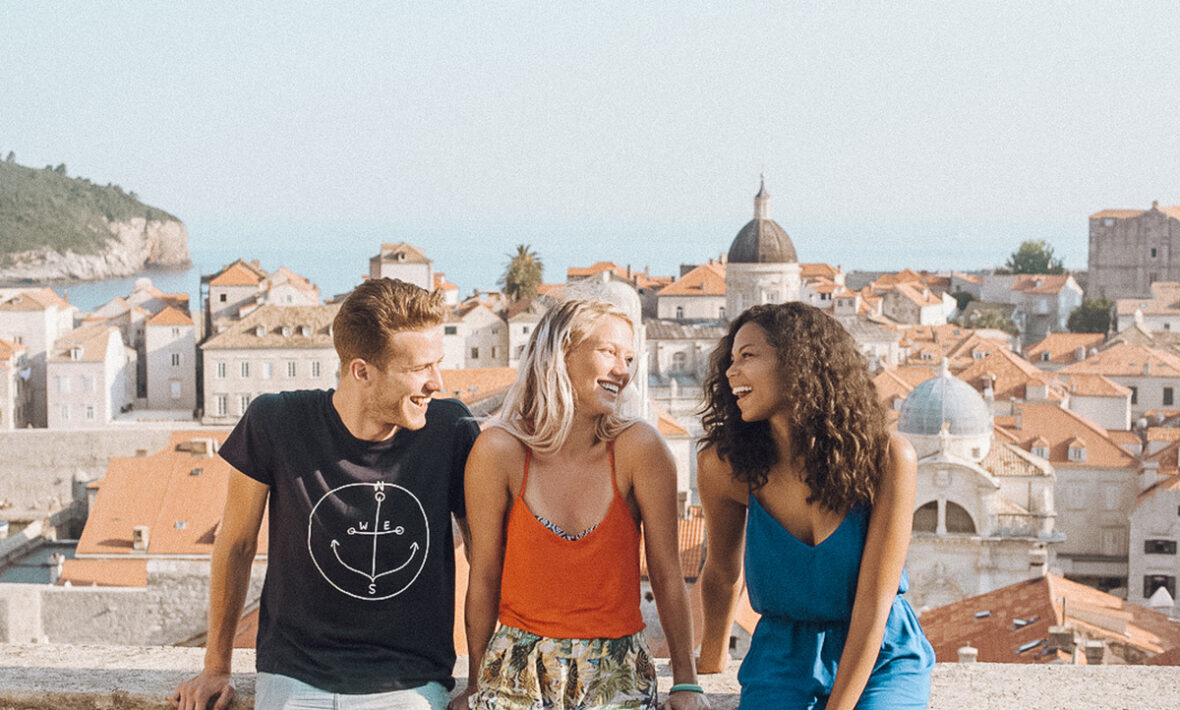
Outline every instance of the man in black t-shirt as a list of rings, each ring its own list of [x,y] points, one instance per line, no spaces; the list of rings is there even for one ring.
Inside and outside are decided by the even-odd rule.
[[[311,706],[339,707],[358,702],[368,707],[444,708],[453,683],[454,561],[451,514],[466,537],[462,468],[479,429],[465,406],[455,400],[433,400],[441,389],[442,321],[446,311],[441,296],[397,280],[376,279],[363,282],[343,303],[333,323],[333,341],[342,364],[337,390],[284,392],[257,397],[219,451],[232,468],[225,511],[213,549],[208,642],[203,673],[179,686],[170,701],[183,710],[227,707],[234,694],[229,675],[233,638],[243,605],[264,512],[269,512],[267,568],[258,617],[256,707],[282,707],[296,699]]]

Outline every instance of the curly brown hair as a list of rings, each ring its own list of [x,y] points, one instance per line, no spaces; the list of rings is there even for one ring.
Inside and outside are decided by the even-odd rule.
[[[812,306],[800,303],[752,306],[732,322],[710,357],[709,373],[705,382],[702,421],[705,432],[701,448],[713,447],[720,459],[729,463],[736,479],[747,483],[752,492],[764,485],[778,458],[767,421],[743,422],[726,374],[732,363],[732,348],[737,331],[749,322],[761,327],[770,345],[777,350],[777,368],[791,424],[791,449],[797,455],[810,491],[807,503],[815,502],[835,512],[859,504],[871,505],[886,464],[889,439],[886,416],[862,354],[858,350],[853,339],[838,321]]]

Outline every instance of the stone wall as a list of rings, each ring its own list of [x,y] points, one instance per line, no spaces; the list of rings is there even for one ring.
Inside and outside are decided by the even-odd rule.
[[[113,427],[74,431],[51,431],[43,429],[30,429],[0,432],[0,497],[11,500],[13,515],[25,511],[50,511],[69,504],[73,500],[85,500],[85,484],[75,485],[75,477],[85,482],[104,476],[110,457],[136,456],[137,451],[155,452],[167,445],[170,433],[169,428],[138,425],[131,427]]]
[[[0,644],[0,710],[31,710],[71,708],[168,708],[166,698],[180,682],[200,671],[204,650],[197,648],[134,648],[102,646],[64,646],[49,644]],[[1174,709],[1180,696],[1180,673],[1172,666],[1084,666],[1004,664],[940,664],[934,669],[930,710],[1047,710],[1051,709],[1090,710],[1121,708],[1148,710]],[[737,707],[738,691],[734,667],[725,673],[701,677],[714,710],[731,710]],[[237,650],[234,659],[237,699],[232,707],[242,709],[252,707],[254,651]],[[662,694],[671,686],[671,673],[666,660],[656,664]],[[460,688],[464,686],[466,659],[461,658],[455,666]]]
[[[0,584],[0,642],[24,642],[37,641],[58,644],[110,643],[112,638],[128,645],[141,646],[178,644],[204,632],[207,626],[209,562],[196,560],[150,560],[148,566],[148,586],[144,588],[107,587],[73,587],[21,584]],[[266,564],[255,563],[247,600],[258,599]]]

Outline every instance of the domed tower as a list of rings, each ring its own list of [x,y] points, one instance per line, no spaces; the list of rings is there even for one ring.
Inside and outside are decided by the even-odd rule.
[[[941,451],[979,464],[990,450],[994,433],[993,419],[989,408],[980,394],[968,384],[951,375],[944,358],[938,375],[919,384],[908,395],[900,408],[898,429],[913,445],[919,458]]]
[[[742,228],[732,242],[728,255],[726,269],[726,315],[731,319],[749,306],[766,303],[779,303],[799,300],[800,286],[800,268],[794,246],[786,232],[779,224],[770,218],[770,194],[765,190],[764,177],[754,200],[754,218]]]

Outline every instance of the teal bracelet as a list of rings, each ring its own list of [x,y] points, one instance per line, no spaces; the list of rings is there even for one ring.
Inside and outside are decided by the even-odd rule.
[[[693,684],[674,684],[668,693],[683,691],[693,692],[703,694],[704,692],[703,688],[699,685]]]

